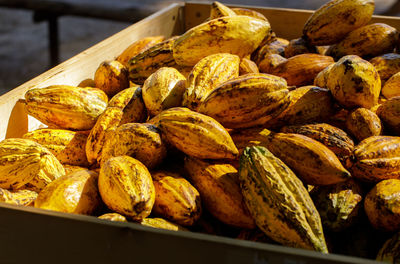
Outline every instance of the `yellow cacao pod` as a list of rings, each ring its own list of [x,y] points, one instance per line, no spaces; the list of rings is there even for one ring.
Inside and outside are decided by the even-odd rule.
[[[381,92],[384,97],[385,95],[385,98],[389,99],[396,96],[400,96],[400,73],[395,73],[397,74],[392,75],[385,83],[383,87]]]
[[[162,218],[145,218],[139,223],[142,225],[155,228],[170,230],[175,231],[186,231],[188,230],[176,224],[166,220]]]
[[[31,140],[15,138],[9,138],[0,142],[0,188],[15,190],[22,189],[28,189],[38,192],[51,182],[65,174],[64,168],[54,155],[46,148]]]
[[[370,222],[373,227],[382,231],[391,232],[395,232],[400,230],[400,179],[388,179],[379,182],[375,186],[366,196],[364,202],[364,208]]]
[[[99,219],[103,219],[111,221],[128,222],[126,218],[122,215],[117,213],[108,213],[104,214],[98,217]]]
[[[213,118],[219,122],[225,127],[230,128],[236,128],[249,127],[257,125],[263,125],[274,117],[281,113],[289,105],[289,91],[287,88],[286,81],[282,78],[276,76],[265,74],[247,74],[230,80],[220,85],[208,95],[199,107],[198,111]]]
[[[129,87],[128,70],[123,64],[118,61],[114,60],[115,61],[103,61],[97,69],[94,76],[94,80],[96,87],[102,90],[110,97],[116,94],[122,90]]]
[[[289,42],[288,40],[281,38],[274,38],[274,39],[264,45],[260,48],[255,53],[254,59],[257,64],[264,60],[267,55],[270,54],[280,54],[278,55],[284,56],[285,50]]]
[[[257,64],[261,73],[267,73],[269,74],[275,71],[276,68],[282,63],[286,62],[288,60],[287,59],[278,54],[273,54],[269,53],[265,55]]]
[[[387,240],[380,249],[375,260],[387,263],[395,263],[399,261],[399,257],[398,253],[400,249],[399,250],[400,243],[399,245],[400,237],[400,232],[397,232],[394,236]]]
[[[308,193],[303,184],[290,169],[284,163],[265,148],[258,146],[246,147],[240,158],[239,178],[243,195],[248,208],[257,225],[267,236],[280,243],[287,246],[310,249],[326,253],[328,252],[324,236],[320,217]]]
[[[363,108],[358,108],[351,112],[348,116],[346,122],[346,126],[348,131],[356,138],[360,141],[371,136],[377,136],[381,135],[382,131],[382,125],[380,120],[378,116],[373,112],[367,109]]]
[[[386,24],[380,23],[373,23],[375,24],[370,24],[357,29],[351,32],[342,40],[338,43],[331,46],[327,52],[328,54],[336,59],[339,59],[344,56],[349,55],[357,55],[361,57],[370,58],[389,52],[393,52],[395,46],[398,40],[398,33],[396,29]]]
[[[98,117],[102,114],[106,107],[108,102],[108,97],[104,92],[96,88],[84,88],[62,85],[54,85],[44,88],[37,88],[29,90],[25,93],[26,107],[28,114],[36,118],[40,121],[49,126],[54,126],[59,128],[77,130],[90,130],[94,125]]]
[[[186,84],[186,79],[179,71],[174,68],[168,67],[162,67],[152,74],[147,78],[143,85],[142,92],[143,100],[147,109],[152,117],[158,114],[163,110],[173,107],[182,106],[182,101],[183,93],[185,92]]]
[[[24,206],[29,206],[33,204],[38,195],[38,193],[34,191],[28,190],[24,190],[10,191],[6,189],[0,188],[0,202],[4,202],[10,204]]]
[[[229,134],[222,125],[210,117],[187,109],[188,108],[171,108],[160,113],[159,126],[162,133],[168,142],[186,154],[192,156],[205,159],[236,159],[238,152]]]
[[[151,176],[148,170],[140,161],[128,156],[118,156],[109,159],[101,166],[98,184],[101,197],[105,204],[112,210],[136,221],[140,221],[149,215],[153,206],[155,199],[155,191]]]
[[[200,195],[196,188],[191,185],[186,179],[177,174],[163,171],[159,171],[152,174],[153,181],[155,188],[156,197],[152,212],[177,224],[185,226],[191,226],[198,220],[202,212]]]
[[[130,59],[135,56],[149,48],[165,40],[165,36],[152,36],[150,37],[146,37],[138,40],[134,42],[125,49],[116,59],[118,61],[127,67]]]
[[[268,21],[267,20],[267,19],[264,15],[257,11],[244,8],[231,8],[236,14],[237,15],[243,15],[253,17],[259,19]]]
[[[310,16],[303,27],[303,37],[312,45],[330,45],[338,42],[346,36],[350,32],[369,23],[375,7],[374,0],[332,0],[323,5]]]
[[[361,141],[354,149],[354,163],[351,169],[353,176],[361,180],[371,182],[377,182],[385,179],[398,178],[400,177],[400,137],[386,136],[372,136]]]
[[[378,99],[381,89],[381,83],[379,75],[371,63],[355,55],[349,55],[343,57],[330,69],[327,83],[327,87],[331,92],[333,96],[339,104],[345,108],[363,107],[369,109],[378,103]]]
[[[255,228],[255,223],[248,210],[240,190],[237,171],[231,164],[217,163],[212,163],[190,157],[185,158],[185,168],[188,173],[189,179],[200,192],[202,201],[206,209],[217,219],[226,224],[237,227],[249,229]]]
[[[236,13],[231,9],[225,5],[217,1],[214,1],[211,5],[210,15],[210,19],[213,19],[226,16],[236,16]]]
[[[35,207],[45,209],[67,213],[84,214],[92,214],[101,205],[101,199],[98,190],[98,173],[88,170],[80,170],[68,175],[62,176],[46,186],[39,194],[35,202]]]
[[[374,66],[378,73],[382,82],[387,81],[391,76],[400,71],[400,54],[392,53],[388,53],[371,59],[370,63]]]
[[[308,53],[318,53],[317,50],[316,46],[315,46],[308,44],[306,40],[302,38],[298,38],[296,39],[290,40],[290,41],[284,50],[284,57],[289,58],[298,55]]]
[[[79,166],[73,165],[64,164],[63,166],[65,171],[65,175],[67,175],[78,170],[86,170],[89,168]]]
[[[258,19],[247,16],[227,16],[208,21],[190,29],[176,39],[173,48],[173,56],[177,64],[185,66],[193,66],[201,59],[209,55],[217,53],[231,53],[243,57],[250,54],[259,46],[263,39],[269,35],[271,30],[270,25],[268,21]]]
[[[239,75],[243,75],[252,73],[256,74],[260,72],[259,71],[257,64],[251,60],[250,59],[242,58],[239,65]]]
[[[239,68],[240,60],[238,56],[226,53],[216,53],[202,58],[193,68],[190,74],[189,74],[187,87],[184,93],[182,105],[192,110],[196,111],[199,105],[207,96],[211,92],[219,85],[224,82],[239,75]]]
[[[332,57],[316,54],[301,54],[292,57],[281,63],[271,70],[271,74],[279,76],[285,78],[289,86],[300,86],[309,85],[313,84],[314,79],[318,73],[334,62]]]
[[[397,134],[400,132],[400,97],[393,97],[386,101],[385,101],[377,108],[376,113],[385,125],[388,128]]]
[[[38,129],[27,133],[22,137],[26,139],[32,140],[40,144],[44,147],[48,149],[62,164],[67,164],[71,165],[87,167],[89,165],[88,161],[86,157],[85,147],[88,136],[88,131],[79,131],[77,132],[68,130],[44,128],[45,129]]]
[[[80,82],[77,86],[80,87],[84,88],[87,87],[91,87],[95,88],[96,86],[94,80],[90,78],[86,79],[85,79]]]
[[[335,64],[333,63],[331,64],[318,73],[314,79],[314,85],[319,87],[326,88],[327,88],[327,82],[329,77],[329,73],[331,69]]]
[[[101,160],[101,164],[102,164],[112,157],[126,155],[131,156],[143,163],[147,168],[151,169],[160,164],[166,155],[166,145],[161,141],[161,137],[158,130],[155,126],[149,124],[131,123],[127,123],[108,133],[102,149]]]

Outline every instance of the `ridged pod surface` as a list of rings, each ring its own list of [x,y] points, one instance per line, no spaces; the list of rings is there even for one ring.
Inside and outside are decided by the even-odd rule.
[[[85,143],[86,156],[89,163],[92,164],[96,163],[100,159],[103,146],[106,139],[107,133],[109,133],[117,128],[123,115],[123,111],[119,108],[115,107],[107,107],[103,113],[98,119],[96,123],[90,132]]]
[[[331,92],[333,96],[339,104],[345,108],[363,107],[369,109],[378,103],[378,99],[381,89],[381,83],[379,75],[372,64],[356,55],[349,55],[341,58],[330,70],[329,77],[327,83],[327,87]]]
[[[379,230],[387,232],[395,232],[400,230],[400,179],[388,179],[379,182],[375,186],[366,196],[364,201],[364,205],[365,211],[370,222],[373,227]]]
[[[375,260],[387,263],[398,263],[400,259],[400,253],[399,255],[400,249],[400,232],[397,232],[394,236],[387,240],[380,249]]]
[[[211,20],[190,29],[176,39],[173,48],[173,56],[177,64],[185,66],[193,66],[201,59],[209,55],[217,53],[231,53],[243,57],[250,54],[259,46],[263,39],[269,35],[271,30],[270,25],[268,21],[258,19],[247,16],[228,16]]]
[[[332,57],[316,54],[301,54],[289,58],[285,61],[281,63],[270,72],[271,74],[279,76],[285,78],[288,84],[289,85],[298,86],[309,85],[313,84],[314,79],[318,73],[330,65],[334,63],[334,61]]]
[[[283,111],[289,104],[288,90],[285,79],[276,76],[265,74],[247,74],[230,80],[220,85],[208,95],[199,107],[198,111],[213,118],[219,122],[225,127],[230,128],[238,128],[249,127],[257,125],[262,125]]]
[[[112,210],[139,222],[150,214],[155,200],[155,189],[152,180],[151,175],[148,170],[140,161],[128,156],[119,156],[108,159],[101,167],[98,182],[99,189],[101,197],[105,204]]]
[[[29,206],[33,204],[38,195],[38,193],[34,191],[28,190],[26,190],[10,191],[6,189],[0,188],[0,202],[4,202],[10,204],[18,205],[23,206]]]
[[[162,217],[170,220],[180,225],[187,226],[193,225],[199,218],[202,212],[201,201],[200,195],[196,188],[192,185],[184,178],[177,174],[164,171],[159,171],[152,174],[153,181],[155,188],[156,197],[152,212]]]
[[[136,83],[141,84],[153,73],[162,67],[172,67],[176,65],[172,52],[172,48],[175,41],[177,37],[172,37],[159,43],[144,51],[131,58],[128,63],[129,75],[130,80]]]
[[[290,169],[281,160],[277,158],[264,147],[253,147],[246,147],[240,158],[239,178],[242,192],[247,205],[257,225],[267,236],[284,245],[293,247],[309,249],[327,253],[328,251],[325,240],[319,215],[308,193],[303,184]]]
[[[330,47],[327,52],[328,54],[336,59],[339,59],[346,55],[357,55],[361,57],[370,58],[389,52],[393,52],[398,40],[398,33],[396,29],[386,24],[380,23],[373,23],[375,24],[370,24],[357,29],[351,32],[342,40],[338,43]]]
[[[122,215],[117,213],[107,213],[105,214],[104,214],[98,217],[99,219],[103,219],[111,221],[126,222],[128,222],[126,218]]]
[[[183,227],[179,226],[179,225],[172,222],[166,220],[162,218],[145,218],[139,223],[142,225],[155,228],[170,230],[175,231],[186,231],[188,230]]]
[[[135,56],[149,48],[165,40],[165,36],[153,36],[149,37],[146,37],[138,40],[134,42],[125,49],[116,59],[118,61],[124,65],[127,66],[130,59]]]
[[[140,86],[135,86],[125,89],[114,96],[110,100],[107,107],[117,107],[123,110],[123,115],[120,121],[120,125],[127,123],[136,123],[145,122],[147,118],[147,110],[142,97],[142,90]]]
[[[34,141],[26,139],[10,138],[0,142],[0,188],[12,190],[27,189],[38,192],[44,188],[49,183],[65,174],[64,168],[54,155],[47,149]]]
[[[311,45],[330,45],[338,42],[344,38],[348,33],[364,25],[368,24],[372,16],[375,7],[374,0],[332,0],[322,6],[311,15],[306,22],[303,28],[303,36]]]
[[[373,182],[377,182],[385,179],[400,178],[400,137],[386,136],[372,136],[361,141],[354,149],[354,163],[351,169],[353,176],[364,181]]]
[[[354,147],[354,143],[352,139],[347,135],[347,133],[340,129],[331,125],[324,123],[318,124],[311,124],[291,126],[286,126],[281,129],[280,132],[287,133],[294,133],[303,135],[311,138],[321,143],[327,147],[338,157],[342,164],[346,165],[348,158],[352,155]]]
[[[188,174],[188,178],[198,190],[200,192],[202,201],[205,208],[216,218],[222,222],[229,225],[242,228],[251,229],[255,228],[255,223],[248,210],[243,198],[239,185],[237,171],[231,164],[217,163],[213,163],[190,157],[185,158],[185,168]]]
[[[54,85],[44,88],[37,88],[29,90],[25,93],[26,107],[28,114],[36,118],[47,125],[65,129],[80,130],[90,130],[94,125],[98,117],[102,114],[106,107],[108,102],[108,97],[102,90],[95,88],[85,88],[63,85]]]
[[[148,77],[144,83],[142,89],[142,97],[147,109],[152,117],[160,113],[162,110],[174,107],[182,106],[182,98],[185,91],[186,85],[186,79],[179,71],[174,68],[170,67],[162,67]]]
[[[320,87],[325,88],[327,87],[327,83],[329,76],[330,69],[336,64],[333,63],[331,64],[318,73],[314,79],[313,85]]]
[[[268,21],[267,20],[267,19],[264,15],[257,11],[244,8],[230,8],[238,15],[243,15],[253,17],[259,19]]]
[[[186,154],[195,157],[203,159],[236,159],[238,152],[229,134],[223,126],[211,117],[189,110],[186,108],[172,108],[161,112],[159,119],[159,127],[164,137],[174,146]]]
[[[60,177],[49,184],[40,192],[35,202],[35,207],[38,208],[68,213],[83,214],[92,214],[101,205],[101,199],[98,190],[98,173],[88,170],[80,170],[71,174]]]
[[[102,164],[112,157],[126,155],[131,156],[144,164],[147,168],[151,169],[160,164],[166,155],[166,145],[161,141],[161,137],[158,130],[155,126],[149,124],[131,123],[126,124],[122,125],[108,134],[102,149],[101,160],[101,164]]]
[[[370,60],[370,63],[374,66],[378,73],[382,82],[386,81],[387,80],[393,75],[398,72],[400,72],[400,54],[394,53],[388,53],[383,55],[375,57]]]
[[[88,136],[88,131],[77,131],[77,132],[69,130],[44,128],[45,129],[38,129],[27,133],[22,137],[26,139],[32,140],[40,144],[44,147],[48,149],[62,164],[66,164],[78,166],[84,166],[84,167],[89,165],[86,155],[85,147]]]
[[[236,14],[232,9],[221,3],[217,1],[214,1],[211,5],[210,15],[210,19],[213,19],[226,16],[236,16]]]
[[[259,70],[257,64],[253,61],[249,59],[245,58],[243,58],[240,60],[239,69],[239,75],[243,75],[253,73],[259,73]]]
[[[396,135],[400,135],[400,97],[393,97],[386,101],[385,101],[377,108],[376,113],[385,125],[387,127],[393,131]]]
[[[105,61],[100,64],[95,73],[94,78],[95,86],[100,89],[104,91],[109,97],[111,97],[119,92],[124,89],[128,88],[129,86],[128,71],[127,67],[118,61],[114,60],[115,61]]]
[[[290,102],[286,109],[279,114],[264,125],[266,127],[280,127],[284,125],[291,125],[306,124],[314,122],[321,122],[328,119],[334,112],[334,101],[332,96],[328,89],[312,86],[305,86],[292,90],[289,94]]]
[[[346,123],[347,130],[356,138],[360,141],[371,136],[377,136],[381,135],[382,131],[382,125],[380,120],[378,116],[373,112],[365,108],[358,108],[353,111],[347,116]]]
[[[316,46],[310,45],[307,42],[304,38],[299,38],[295,39],[292,39],[288,44],[284,50],[284,57],[289,58],[298,55],[308,53],[318,53],[317,50]]]
[[[196,111],[199,105],[207,96],[211,92],[219,85],[224,82],[239,75],[239,69],[240,59],[238,56],[226,53],[216,53],[202,58],[193,68],[188,77],[187,87],[184,93],[182,105],[187,107],[192,110]]]
[[[296,174],[300,178],[307,184],[316,185],[328,185],[342,182],[350,178],[350,174],[343,166],[333,152],[320,142],[305,136],[299,134],[283,133],[271,133],[261,145],[266,147],[277,157],[290,167]]]
[[[332,231],[337,232],[341,231],[355,224],[360,216],[360,209],[362,206],[363,195],[361,186],[357,182],[352,179],[333,185],[315,187],[311,192],[311,196],[322,220],[322,225]]]
[[[383,87],[381,92],[384,97],[385,95],[385,98],[389,99],[396,96],[400,96],[400,73],[395,73],[397,74],[392,75],[385,83]]]

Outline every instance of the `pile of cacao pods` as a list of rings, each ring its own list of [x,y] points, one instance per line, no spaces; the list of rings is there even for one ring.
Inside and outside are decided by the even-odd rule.
[[[357,256],[395,262],[400,256],[400,92],[400,56],[399,33],[395,28],[381,23],[369,24],[374,10],[374,0],[333,0],[315,11],[304,25],[303,36],[290,41],[274,35],[267,18],[258,12],[241,8],[230,8],[218,2],[211,4],[210,19],[180,35],[166,39],[162,36],[149,37],[136,41],[113,61],[105,61],[99,66],[92,79],[83,80],[78,86],[61,85],[32,89],[26,92],[25,100],[27,113],[47,126],[27,133],[21,138],[9,138],[0,142],[0,201],[69,213],[93,215],[108,221],[130,221],[158,228],[200,232],[319,251]]]

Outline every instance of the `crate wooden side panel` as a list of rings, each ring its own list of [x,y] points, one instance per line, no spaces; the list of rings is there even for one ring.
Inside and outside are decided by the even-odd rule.
[[[295,38],[299,38],[302,34],[303,25],[314,11],[308,10],[264,7],[250,6],[228,5],[231,7],[243,7],[257,11],[266,16],[270,23],[273,31],[275,32],[277,36],[290,40]],[[209,17],[210,9],[210,4],[191,2],[185,4],[184,11],[185,9],[185,29],[187,29],[197,25],[205,21]],[[400,29],[400,18],[396,17],[380,16],[373,16],[371,23],[385,23],[398,29]]]
[[[44,87],[57,84],[78,85],[79,82],[87,78],[93,78],[95,71],[101,62],[105,60],[112,60],[134,41],[147,36],[158,35],[164,35],[168,37],[182,32],[182,4],[172,4],[171,6],[140,21],[77,55],[72,58],[27,82],[0,97],[0,115],[2,119],[0,123],[0,140],[11,137],[19,137],[28,131],[39,127],[41,123],[32,117],[28,117],[24,109],[24,104],[17,101],[22,98],[28,89]]]

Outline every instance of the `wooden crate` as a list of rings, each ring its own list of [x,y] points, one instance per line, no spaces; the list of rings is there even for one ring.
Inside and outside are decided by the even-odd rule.
[[[375,261],[332,254],[321,254],[316,252],[279,246],[188,232],[175,232],[150,228],[136,224],[105,221],[89,216],[67,214],[32,208],[23,208],[0,203],[0,263],[25,263],[29,262],[72,263],[90,262],[107,263],[121,262],[128,263],[280,263],[376,263]],[[28,131],[38,128],[42,124],[26,114],[23,103],[19,102],[28,89],[57,84],[76,85],[85,78],[93,78],[95,70],[102,61],[113,59],[134,41],[146,36],[157,35],[171,36],[182,33],[189,28],[201,23],[209,16],[209,4],[191,3],[176,3],[127,28],[0,97],[0,114],[2,118],[0,125],[0,139],[21,136]],[[266,16],[278,36],[290,39],[300,37],[303,24],[313,11],[288,9],[252,7]],[[400,29],[400,18],[375,16],[372,22],[383,22]]]

